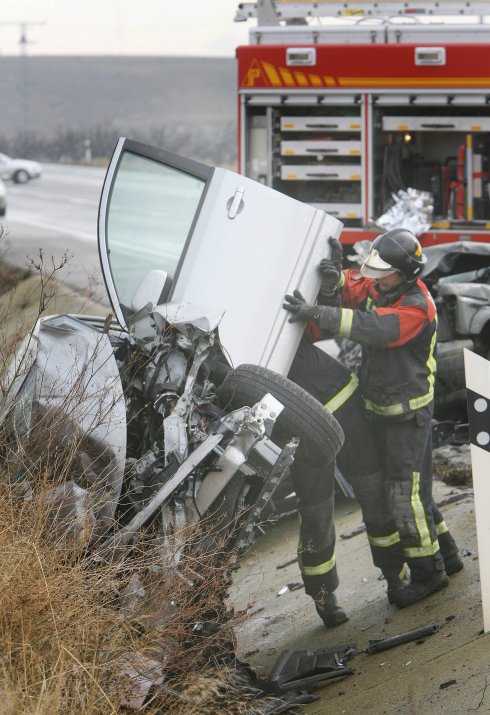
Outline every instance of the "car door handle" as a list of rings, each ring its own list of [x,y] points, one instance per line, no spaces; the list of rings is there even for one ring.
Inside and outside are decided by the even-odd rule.
[[[227,204],[228,214],[228,218],[234,219],[237,215],[243,208],[243,197],[245,190],[245,186],[238,186],[235,192],[235,195],[228,200]]]

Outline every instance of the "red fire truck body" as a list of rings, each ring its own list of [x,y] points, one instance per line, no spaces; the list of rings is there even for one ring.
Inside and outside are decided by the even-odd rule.
[[[251,44],[237,48],[239,108],[239,171],[291,196],[324,209],[344,222],[343,242],[352,243],[379,234],[375,221],[388,209],[398,191],[410,187],[433,195],[432,228],[420,237],[424,245],[462,240],[490,241],[490,26],[480,17],[425,24],[420,21],[420,10],[406,3],[400,5],[410,18],[376,17],[382,2],[371,5],[360,0],[354,8],[330,2],[289,2],[285,0],[258,0],[258,8],[252,3],[241,3],[239,20],[257,16],[260,23],[250,31]],[[352,25],[313,25],[313,15],[331,14],[334,6],[338,13],[361,14],[363,21]],[[431,4],[424,2],[424,13]]]

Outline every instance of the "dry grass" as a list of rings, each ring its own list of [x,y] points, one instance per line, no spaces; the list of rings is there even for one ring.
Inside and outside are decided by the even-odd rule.
[[[154,690],[152,703],[144,711],[148,713],[167,712],[185,713],[246,712],[247,695],[237,684],[236,672],[218,664],[229,661],[234,649],[232,629],[223,605],[227,574],[226,563],[217,565],[211,556],[199,555],[194,534],[193,553],[184,559],[178,571],[165,566],[160,549],[149,543],[128,549],[116,562],[99,562],[90,550],[67,548],[67,541],[50,528],[45,500],[20,498],[13,487],[3,486],[0,492],[0,507],[3,517],[0,532],[0,707],[1,711],[36,715],[103,714],[120,712],[121,705],[136,698],[139,680],[149,674],[163,676],[163,681]]]

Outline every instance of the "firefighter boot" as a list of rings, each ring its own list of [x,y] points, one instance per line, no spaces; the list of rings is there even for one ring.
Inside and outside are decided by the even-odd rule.
[[[438,539],[440,548],[440,552],[443,558],[445,570],[448,576],[450,576],[460,571],[465,567],[459,553],[458,546],[450,533],[445,526],[445,531],[438,535]],[[437,523],[436,530],[441,526]]]
[[[387,583],[387,597],[390,604],[394,604],[394,593],[399,588],[410,584],[408,567],[405,563],[400,569],[392,570],[383,570],[383,575]]]
[[[318,599],[315,599],[315,604],[317,612],[326,627],[329,628],[337,626],[347,621],[348,617],[344,610],[338,605],[336,597],[334,593],[328,593],[324,592]]]
[[[447,586],[449,582],[448,577],[445,571],[441,570],[426,575],[423,580],[413,580],[407,585],[401,585],[392,589],[391,594],[392,602],[399,608],[404,608],[413,604],[423,599]]]
[[[464,568],[463,562],[458,553],[454,555],[446,558],[444,558],[445,570],[447,575],[450,576],[460,571]]]

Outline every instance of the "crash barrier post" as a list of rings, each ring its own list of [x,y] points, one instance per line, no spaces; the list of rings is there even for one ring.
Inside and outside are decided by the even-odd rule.
[[[481,588],[483,612],[483,623],[485,632],[490,631],[490,560],[487,556],[490,552],[490,520],[488,516],[488,505],[490,501],[490,361],[465,348],[464,352],[471,454],[475,509]]]

